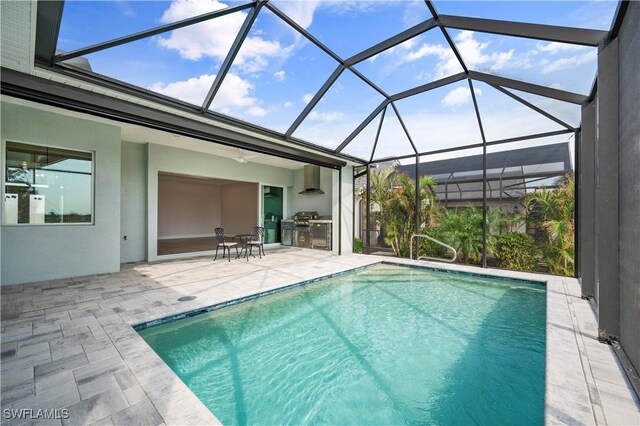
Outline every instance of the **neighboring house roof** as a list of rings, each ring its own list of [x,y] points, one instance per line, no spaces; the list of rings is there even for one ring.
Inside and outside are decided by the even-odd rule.
[[[492,153],[487,154],[487,199],[519,198],[527,192],[543,186],[552,187],[559,176],[573,171],[568,142]],[[439,199],[456,200],[477,200],[483,198],[483,154],[419,163],[419,176],[433,176],[437,183],[435,191]],[[407,174],[410,178],[415,179],[415,164],[396,166],[397,171]]]

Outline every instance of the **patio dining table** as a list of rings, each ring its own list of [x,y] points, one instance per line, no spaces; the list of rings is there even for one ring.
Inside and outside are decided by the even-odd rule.
[[[243,252],[244,252],[244,256],[249,260],[248,255],[248,243],[254,236],[254,234],[246,233],[248,234],[237,234],[233,236],[234,240],[236,240],[239,244],[241,248],[241,249],[240,253],[236,256],[236,260],[237,259],[243,256]]]

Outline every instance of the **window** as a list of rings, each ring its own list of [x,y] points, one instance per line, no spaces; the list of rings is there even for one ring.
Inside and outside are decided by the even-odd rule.
[[[5,224],[27,224],[92,223],[93,189],[92,181],[93,173],[93,154],[89,152],[82,152],[56,148],[7,142],[4,212]]]

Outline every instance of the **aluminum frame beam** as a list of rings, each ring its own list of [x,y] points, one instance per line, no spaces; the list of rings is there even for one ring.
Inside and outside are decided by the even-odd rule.
[[[200,111],[204,112],[208,110],[215,96],[219,90],[228,72],[241,48],[243,43],[251,29],[264,3],[259,1],[247,15],[229,51],[216,75],[213,83],[206,96]]]
[[[61,21],[64,5],[64,1],[58,0],[51,1],[39,0],[37,3],[37,8],[35,48],[35,58],[36,62],[50,66],[54,60]]]
[[[569,130],[575,131],[574,127],[568,124],[551,114],[534,105],[526,100],[509,91],[505,89],[500,86],[489,84],[492,87],[508,96],[526,106],[540,114],[562,126]]]
[[[486,242],[487,238],[487,143],[479,109],[473,85],[472,80],[468,78],[468,83],[480,131],[482,140],[483,156],[483,164],[482,191],[483,195],[482,200],[483,212],[482,210],[483,218],[483,225],[482,230],[483,234],[482,249],[482,267],[486,267],[487,263],[486,259],[487,253],[487,246]]]
[[[384,122],[385,114],[386,116],[387,107],[385,107],[382,111],[381,115],[380,120],[376,134],[369,162],[372,162],[375,155],[375,153],[377,146],[380,134]]]
[[[500,182],[501,177],[505,180],[512,179],[521,179],[524,181],[514,185],[526,184],[528,179],[540,180],[548,178],[560,177],[566,175],[565,171],[560,172],[556,171],[554,172],[546,172],[526,173],[516,176],[510,176],[502,177],[503,176],[494,177],[488,177],[486,182]],[[436,180],[440,185],[444,183],[453,184],[459,184],[476,183],[481,181],[481,179],[475,178],[453,179],[449,178],[446,180]],[[460,189],[460,192],[478,192],[474,190],[466,190]],[[507,186],[502,189],[508,188],[512,185]],[[496,187],[494,191],[499,190]],[[442,195],[442,192],[438,193]]]
[[[460,81],[468,77],[464,73],[459,73],[420,86],[400,92],[390,96],[390,101],[395,101],[399,100],[418,94],[428,91],[453,83]]]
[[[352,66],[406,41],[412,38],[428,31],[437,26],[435,19],[430,18],[381,42],[352,56],[344,61],[345,65]]]
[[[569,134],[574,132],[574,130],[561,130],[528,135],[496,140],[491,141],[487,141],[487,145],[489,146],[521,141],[556,136],[565,134]]]
[[[587,100],[587,96],[582,95],[549,87],[493,75],[475,71],[469,71],[469,77],[474,80],[484,82],[491,85],[497,85],[514,89],[550,98],[575,104],[581,105]]]
[[[630,2],[630,0],[623,0],[618,3],[617,9],[614,15],[615,17],[607,37],[607,40],[610,41],[617,37],[623,22]]]
[[[440,15],[438,19],[438,24],[448,28],[475,31],[479,32],[541,40],[594,47],[598,45],[600,41],[607,36],[607,31],[528,23],[478,18],[444,15]]]
[[[267,1],[266,6],[267,8],[286,23],[305,37],[331,57],[335,60],[342,65],[345,65],[344,60],[321,42],[287,15],[280,10],[271,3]]]
[[[413,149],[415,154],[417,155],[418,153],[417,149],[409,132],[403,121],[401,116],[397,108],[393,102],[391,102],[391,105],[396,115]]]
[[[336,153],[340,153],[365,127],[391,102],[386,99],[381,102],[381,104],[375,109],[363,121],[335,150]]]
[[[285,137],[290,137],[300,125],[317,104],[339,77],[345,69],[345,68],[341,63],[334,71],[312,98],[285,133]]]
[[[142,39],[185,27],[253,7],[255,7],[255,2],[244,4],[210,12],[168,24],[156,27],[125,36],[117,38],[65,53],[54,56],[54,62],[57,63],[81,56]],[[46,0],[39,0],[38,5],[39,9],[43,3],[53,3]]]
[[[457,59],[463,69],[463,70],[466,75],[469,71],[462,57],[455,44],[451,38],[446,28],[442,26],[438,26]],[[439,15],[436,9],[431,0],[425,0],[426,5],[431,13],[434,19],[439,20]]]

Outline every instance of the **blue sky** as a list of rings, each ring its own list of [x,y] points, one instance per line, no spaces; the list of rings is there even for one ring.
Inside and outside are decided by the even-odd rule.
[[[210,109],[283,133],[336,67],[337,62],[298,34],[267,9],[263,8]],[[238,13],[96,53],[87,56],[95,72],[198,105],[202,102],[246,14]],[[470,69],[486,72],[585,94],[590,90],[596,71],[596,49],[466,31],[449,30]],[[423,1],[271,1],[340,56],[345,58],[431,17]],[[109,39],[240,3],[220,0],[175,1],[66,1],[58,48],[68,51]],[[478,133],[467,82],[463,82],[396,103],[398,110],[420,150],[477,143]],[[439,29],[434,29],[357,65],[356,69],[391,94],[462,71]],[[435,1],[440,14],[457,15],[608,30],[616,7],[616,1],[492,2]],[[383,99],[347,69],[293,136],[334,149]],[[476,92],[483,117],[493,127],[500,123],[511,122],[510,128],[487,131],[487,139],[499,139],[511,134],[537,133],[557,125],[540,116],[533,119],[528,111],[491,87],[478,84]],[[407,141],[394,142],[395,129],[401,129],[391,109],[386,118],[377,153],[404,151]],[[580,108],[529,96],[531,102],[578,124]],[[365,158],[371,154],[371,144],[355,141],[347,152]]]

